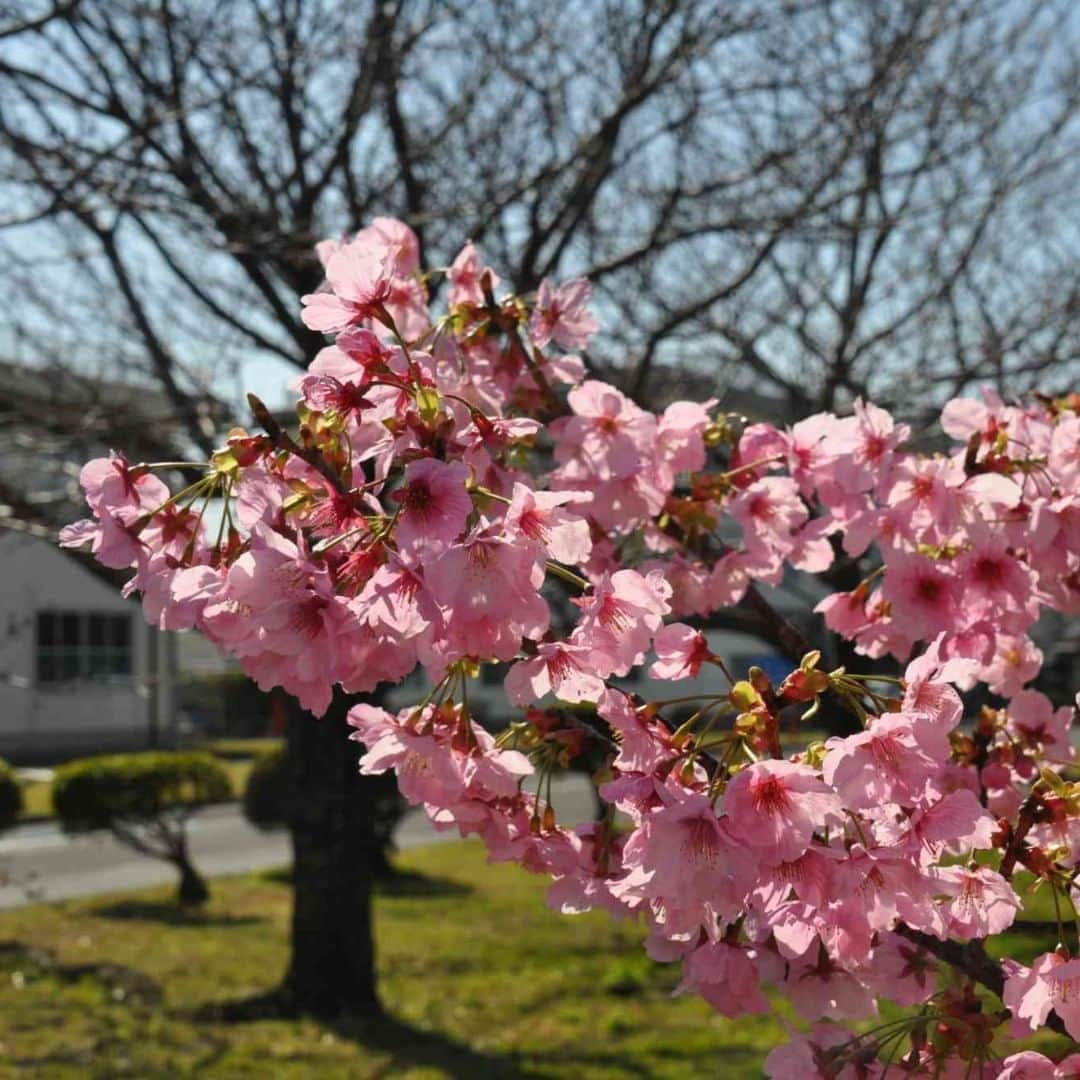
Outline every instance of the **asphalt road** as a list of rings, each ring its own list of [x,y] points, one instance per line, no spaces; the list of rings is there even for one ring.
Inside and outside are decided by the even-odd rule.
[[[115,841],[109,833],[97,833],[67,838],[53,823],[27,824],[0,836],[0,909],[16,907],[34,900],[56,900],[136,889],[176,881],[175,872],[169,864],[142,856]],[[287,865],[291,857],[287,832],[263,833],[251,827],[243,817],[238,804],[227,804],[207,809],[190,822],[189,833],[193,861],[205,875],[215,876],[241,873]],[[580,775],[563,776],[553,786],[553,798],[561,823],[571,824],[592,817],[593,803],[588,781]],[[435,832],[421,811],[409,811],[399,826],[394,840],[401,849],[454,838],[458,834]]]

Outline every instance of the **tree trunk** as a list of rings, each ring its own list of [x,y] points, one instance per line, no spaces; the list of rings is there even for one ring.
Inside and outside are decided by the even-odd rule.
[[[205,903],[209,898],[210,894],[208,886],[205,880],[199,873],[188,857],[185,843],[175,861],[180,877],[177,895],[178,902],[183,906],[197,906]]]
[[[290,965],[282,988],[288,1005],[297,1011],[321,1016],[372,1015],[379,1013],[372,925],[372,880],[378,845],[372,825],[371,788],[357,772],[358,745],[349,741],[345,715],[352,700],[337,691],[327,715],[317,719],[296,709],[290,717],[287,740],[287,762],[290,789],[289,813],[294,859],[293,875],[294,901]]]

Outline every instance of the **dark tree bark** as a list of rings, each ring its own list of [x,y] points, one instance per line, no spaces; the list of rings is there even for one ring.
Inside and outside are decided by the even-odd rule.
[[[178,902],[183,906],[198,906],[206,903],[210,896],[209,888],[205,880],[188,858],[185,851],[175,862],[180,875],[180,879],[177,895]]]
[[[345,715],[352,700],[339,691],[326,715],[318,719],[298,711],[288,722],[287,755],[293,796],[290,800],[290,825],[294,858],[294,901],[290,963],[282,991],[287,1005],[296,1011],[322,1016],[379,1014],[380,1008],[376,987],[375,950],[371,916],[373,880],[382,849],[376,834],[374,807],[375,786],[358,772],[356,744],[349,742]]]

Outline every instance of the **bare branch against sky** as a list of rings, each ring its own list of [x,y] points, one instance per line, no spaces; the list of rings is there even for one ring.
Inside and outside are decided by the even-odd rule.
[[[1076,19],[1065,0],[724,0],[591,0],[555,5],[504,0],[341,3],[337,0],[85,0],[42,5],[22,21],[0,3],[0,265],[7,302],[0,317],[0,359],[151,386],[170,409],[160,442],[208,447],[239,411],[238,372],[264,392],[304,365],[322,343],[300,323],[298,296],[319,283],[314,241],[358,227],[376,213],[403,216],[421,235],[428,264],[447,263],[470,236],[511,285],[530,290],[546,275],[589,274],[595,280],[605,329],[592,364],[645,400],[694,380],[696,391],[751,390],[778,399],[791,415],[845,404],[861,393],[914,414],[980,380],[1010,391],[1065,388],[1077,373]]]

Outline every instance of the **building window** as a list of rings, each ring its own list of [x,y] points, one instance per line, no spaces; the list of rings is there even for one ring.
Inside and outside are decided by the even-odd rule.
[[[132,672],[132,623],[130,615],[83,612],[49,612],[38,612],[36,626],[37,683],[51,685],[81,681],[110,682],[127,680]]]

